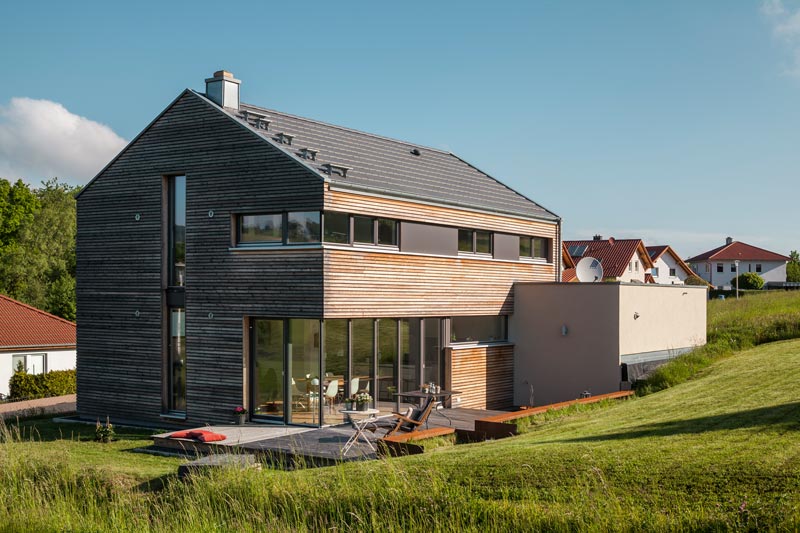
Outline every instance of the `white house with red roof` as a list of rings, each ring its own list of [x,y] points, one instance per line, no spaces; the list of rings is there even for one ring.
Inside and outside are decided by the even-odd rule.
[[[731,285],[731,280],[737,275],[736,261],[738,261],[738,273],[754,272],[763,278],[765,282],[786,282],[786,266],[790,258],[786,256],[734,240],[729,236],[724,245],[691,258],[687,260],[696,274],[713,285],[718,287]]]
[[[644,283],[647,271],[652,268],[653,264],[642,240],[638,239],[604,239],[599,235],[595,235],[592,240],[575,240],[563,241],[569,255],[576,264],[584,257],[591,257],[600,261],[603,268],[603,276],[605,281],[639,282]]]
[[[669,245],[660,245],[656,246],[646,246],[647,252],[654,264],[649,273],[654,284],[665,284],[682,285],[687,277],[693,274],[691,267],[685,262],[680,257]]]
[[[57,370],[75,369],[76,363],[76,324],[22,303],[0,294],[0,395],[9,395],[9,381],[20,362],[28,373],[35,374]]]

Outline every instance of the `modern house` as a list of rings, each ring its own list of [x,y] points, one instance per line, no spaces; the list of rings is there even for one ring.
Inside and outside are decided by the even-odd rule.
[[[647,246],[646,249],[654,265],[651,269],[649,273],[653,283],[660,284],[672,284],[683,285],[687,277],[694,274],[692,270],[669,245],[661,245],[657,246]]]
[[[83,417],[168,425],[192,425],[229,422],[236,405],[248,408],[252,421],[316,425],[341,422],[336,404],[355,391],[369,392],[383,413],[395,409],[398,393],[431,381],[462,392],[458,405],[485,408],[510,407],[514,402],[514,346],[508,339],[508,322],[514,310],[514,283],[561,281],[561,222],[558,216],[451,153],[239,102],[240,81],[222,70],[207,80],[205,94],[187,89],[163,110],[78,196],[77,280],[78,318],[78,412]],[[650,260],[644,250],[635,270],[643,276]]]
[[[736,277],[737,265],[739,274],[747,272],[755,272],[767,282],[786,282],[786,266],[790,258],[773,252],[738,241],[734,241],[731,237],[727,237],[724,245],[693,257],[686,261],[696,274],[712,285],[720,287],[733,285],[731,280]]]
[[[574,240],[564,241],[564,245],[575,264],[585,257],[591,257],[599,261],[603,268],[603,275],[604,281],[617,281],[639,283],[644,283],[647,271],[652,268],[653,264],[642,240],[638,239],[604,239],[599,235],[595,235],[592,240]]]
[[[40,310],[0,294],[0,361],[0,395],[9,395],[9,382],[15,370],[21,365],[29,374],[38,374],[55,370],[66,370],[75,368],[76,356],[76,324]]]

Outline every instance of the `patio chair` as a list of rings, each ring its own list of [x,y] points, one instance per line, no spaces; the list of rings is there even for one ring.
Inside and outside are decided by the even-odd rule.
[[[399,432],[405,432],[410,433],[418,430],[421,426],[426,424],[436,402],[433,398],[428,398],[424,406],[412,409],[409,414],[393,413],[394,420],[379,420],[375,422],[373,430],[380,428],[388,428],[388,432],[383,437],[387,437]]]
[[[330,382],[326,388],[324,395],[325,399],[325,402],[329,404],[329,412],[332,412],[335,401],[338,395],[338,380],[335,379],[330,381]]]

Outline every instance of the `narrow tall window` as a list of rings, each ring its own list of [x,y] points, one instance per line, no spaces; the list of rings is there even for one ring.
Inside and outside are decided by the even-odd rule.
[[[169,260],[168,264],[169,274],[168,285],[172,287],[183,287],[185,283],[186,222],[186,185],[185,176],[175,176],[168,179],[169,187]]]
[[[169,314],[168,370],[168,384],[169,388],[168,409],[172,412],[184,412],[186,408],[186,359],[185,310],[181,308],[171,308]]]

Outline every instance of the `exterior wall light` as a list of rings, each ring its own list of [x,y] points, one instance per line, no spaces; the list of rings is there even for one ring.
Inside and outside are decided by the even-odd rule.
[[[637,319],[641,316],[640,315],[638,312],[634,312],[634,313],[633,317],[635,321]]]
[[[566,324],[563,324],[561,328],[561,335],[563,336],[567,336],[568,334],[568,328]]]

